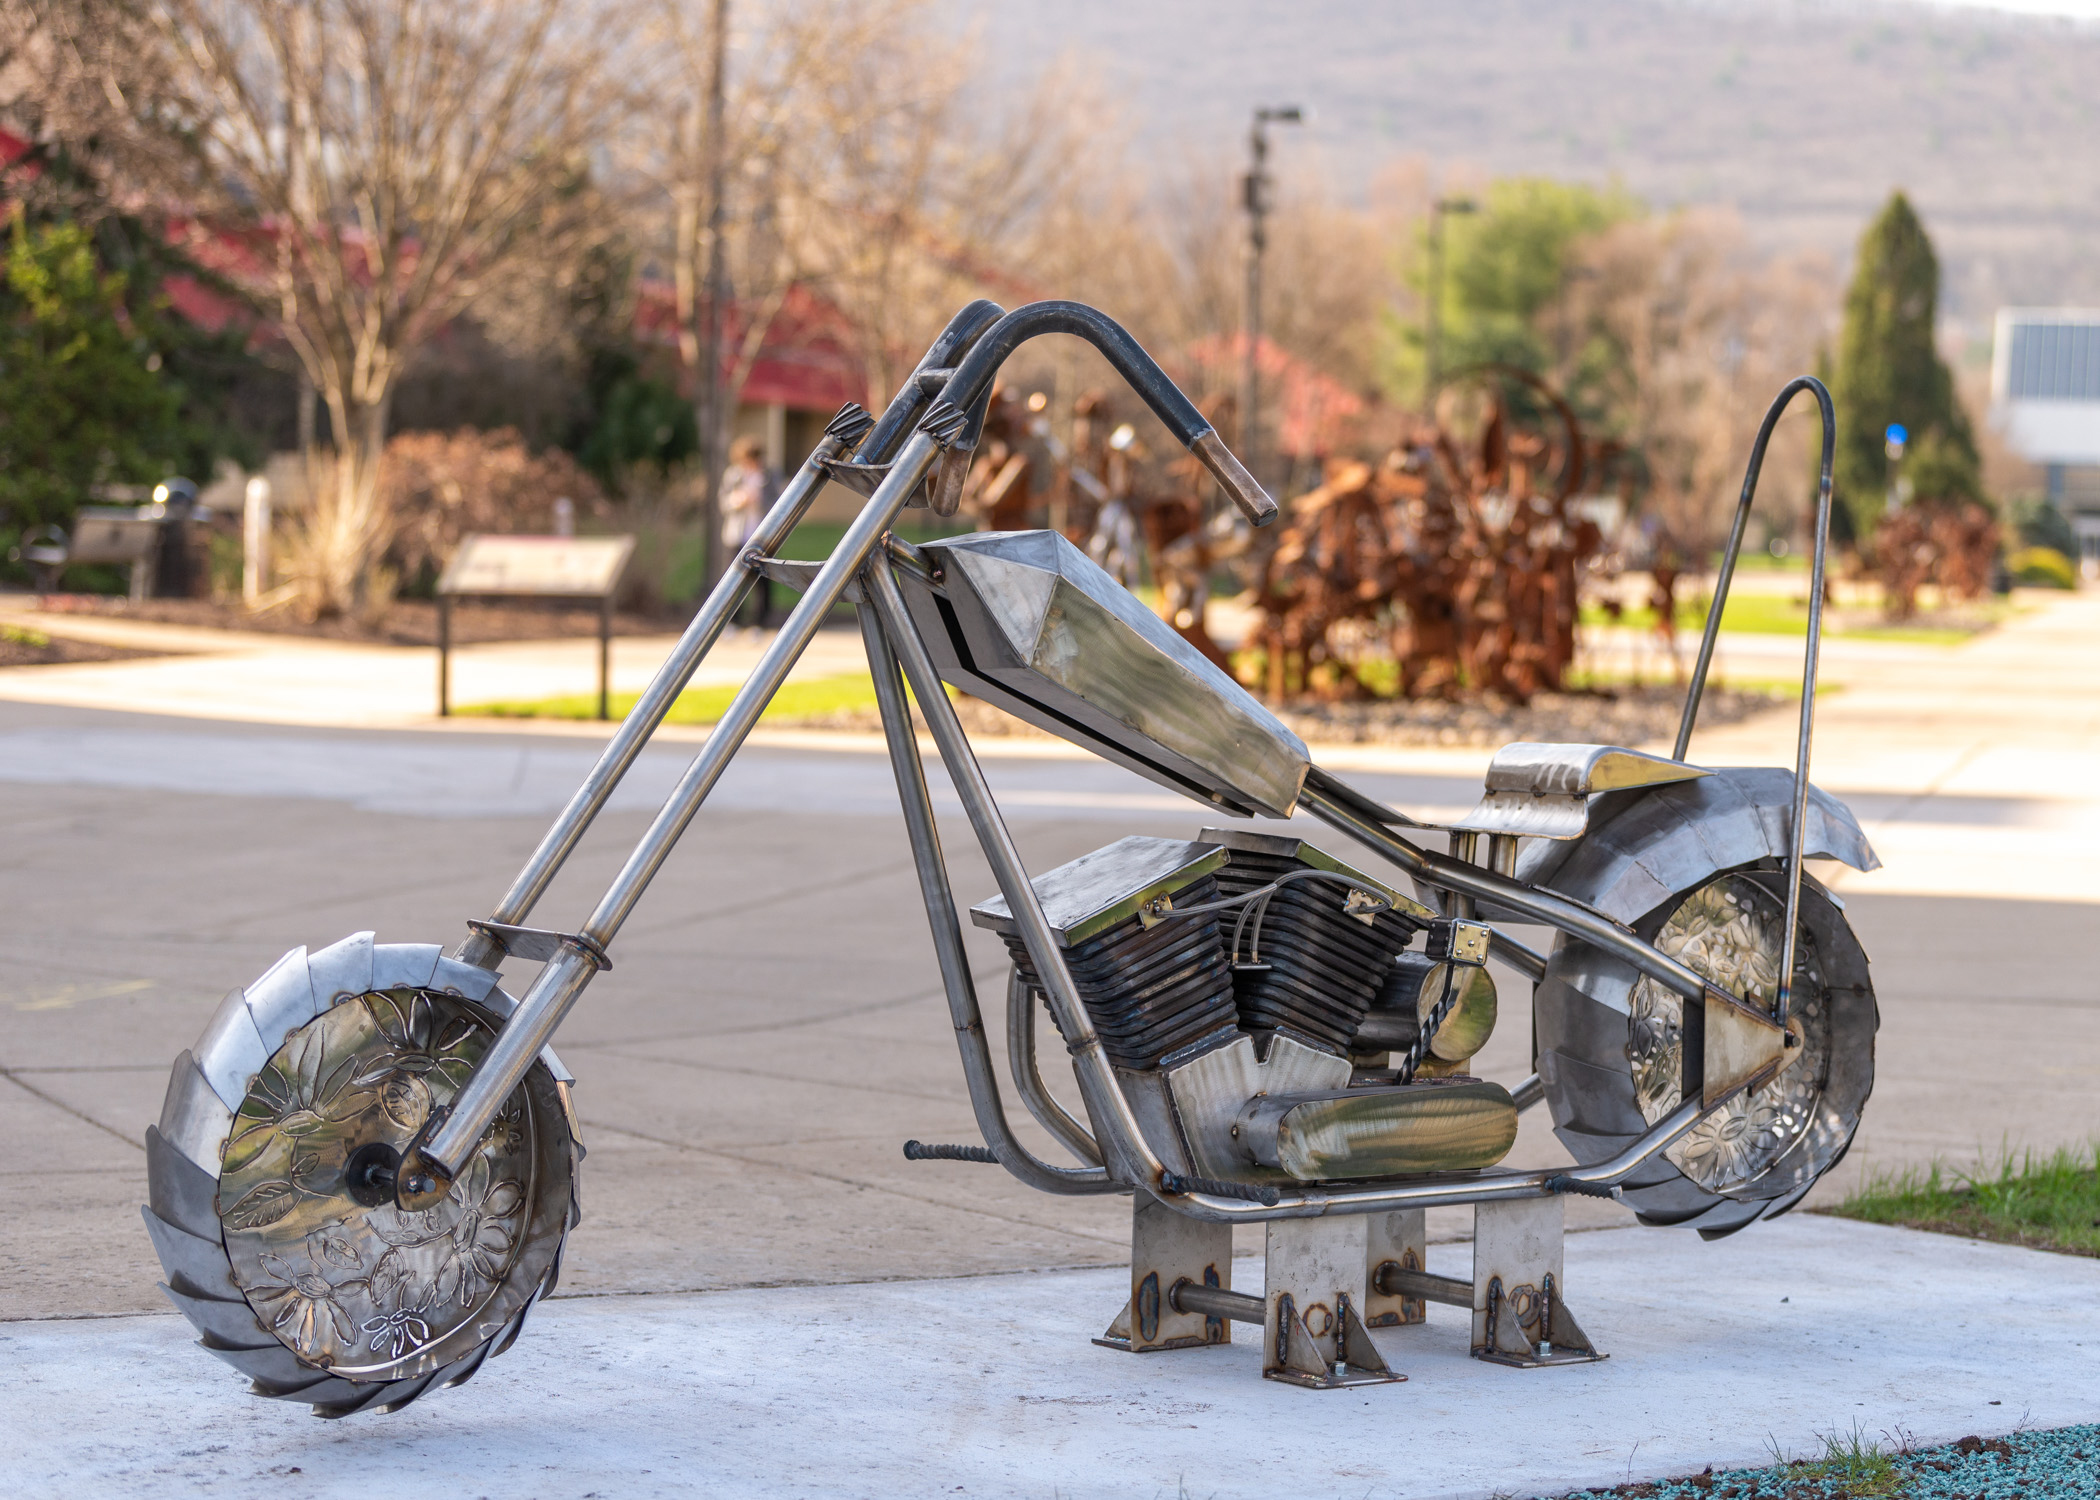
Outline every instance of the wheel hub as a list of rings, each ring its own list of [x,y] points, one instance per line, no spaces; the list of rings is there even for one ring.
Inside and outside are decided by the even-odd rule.
[[[464,999],[432,991],[399,988],[348,998],[289,1035],[259,1073],[233,1122],[217,1199],[232,1275],[261,1322],[308,1364],[360,1380],[392,1378],[453,1357],[480,1340],[531,1237],[539,1160],[534,1100],[524,1086],[511,1096],[452,1184],[434,1202],[410,1211],[396,1202],[404,1158],[434,1112],[448,1105],[494,1038],[490,1021]]]

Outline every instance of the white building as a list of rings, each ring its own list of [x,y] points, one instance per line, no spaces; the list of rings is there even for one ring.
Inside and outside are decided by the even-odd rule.
[[[2048,498],[2069,517],[2079,538],[2082,566],[2089,576],[2100,572],[2100,309],[2060,308],[2004,308],[1997,312],[1992,379],[1992,421],[2016,454],[2045,470]]]

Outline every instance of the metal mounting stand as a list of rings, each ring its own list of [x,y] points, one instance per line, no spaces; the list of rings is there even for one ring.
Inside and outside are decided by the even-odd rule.
[[[1171,1293],[1182,1282],[1209,1290],[1231,1291],[1232,1226],[1196,1220],[1164,1207],[1155,1199],[1138,1194],[1133,1217],[1130,1299],[1096,1345],[1138,1353],[1230,1343],[1227,1317],[1182,1309]]]
[[[1594,1348],[1566,1306],[1563,1296],[1564,1199],[1556,1197],[1477,1206],[1474,1249],[1472,1351],[1475,1357],[1493,1363],[1524,1367],[1591,1362],[1606,1358]]]
[[[1372,1342],[1359,1312],[1367,1301],[1369,1215],[1270,1221],[1266,1227],[1266,1310],[1263,1355],[1263,1376],[1320,1390],[1403,1380],[1407,1377],[1390,1369]]]
[[[1131,1353],[1230,1343],[1229,1320],[1262,1323],[1264,1377],[1320,1390],[1400,1380],[1370,1339],[1369,1328],[1421,1324],[1429,1301],[1470,1310],[1472,1354],[1488,1362],[1524,1368],[1602,1361],[1563,1297],[1564,1199],[1557,1197],[1476,1204],[1473,1278],[1469,1281],[1425,1272],[1426,1220],[1422,1210],[1268,1221],[1264,1298],[1230,1290],[1230,1226],[1191,1219],[1142,1196],[1133,1215],[1132,1296],[1097,1344]]]

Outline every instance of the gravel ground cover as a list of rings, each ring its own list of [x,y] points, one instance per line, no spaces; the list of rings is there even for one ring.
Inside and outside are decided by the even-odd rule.
[[[1571,1491],[1562,1500],[1869,1500],[2077,1500],[2100,1496],[2100,1425],[2084,1425],[2050,1431],[2025,1431],[1994,1438],[1967,1436],[1952,1444],[1921,1449],[1875,1443],[1861,1434],[1827,1439],[1825,1456],[1754,1469],[1711,1471],[1675,1480],[1631,1483],[1611,1489]]]
[[[1323,704],[1304,703],[1288,706],[1279,716],[1308,742],[1410,745],[1492,746],[1521,741],[1635,745],[1675,735],[1684,705],[1684,687],[1668,685],[1626,686],[1599,693],[1540,693],[1522,705],[1490,697],[1458,702],[1435,700],[1362,700]],[[1730,724],[1765,710],[1798,701],[1798,695],[1712,685],[1703,698],[1699,722],[1705,729]]]

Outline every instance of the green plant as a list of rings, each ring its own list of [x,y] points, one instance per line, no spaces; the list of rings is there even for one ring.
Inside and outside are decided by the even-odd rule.
[[[1838,419],[1835,488],[1855,536],[1867,537],[1886,502],[1891,476],[1885,436],[1890,424],[1902,424],[1910,434],[1904,462],[1919,500],[1981,500],[1980,470],[1969,420],[1956,397],[1952,376],[1935,345],[1939,268],[1931,241],[1904,194],[1897,191],[1863,235],[1848,296],[1832,387]]]
[[[30,628],[12,625],[0,625],[0,641],[35,649],[42,649],[50,646],[51,640],[49,636]]]
[[[2049,1154],[2002,1150],[1997,1160],[1964,1172],[1936,1160],[1926,1166],[1870,1173],[1857,1189],[1832,1211],[1840,1216],[2088,1256],[2100,1256],[2100,1142],[2077,1151],[2063,1147]]]
[[[864,674],[846,674],[785,684],[760,716],[775,723],[834,719],[845,715],[873,714],[878,710],[872,679]],[[596,694],[570,694],[536,700],[484,703],[454,710],[463,715],[509,718],[593,719],[597,713]],[[701,726],[718,722],[738,690],[735,684],[687,689],[673,705],[665,723]],[[633,693],[615,693],[610,704],[614,719],[624,718],[640,695]]]
[[[1644,214],[1644,204],[1621,188],[1604,189],[1541,178],[1510,178],[1490,184],[1476,213],[1448,215],[1444,220],[1445,254],[1442,288],[1430,289],[1427,240],[1411,250],[1409,278],[1423,295],[1441,291],[1441,369],[1445,374],[1496,361],[1542,372],[1553,364],[1551,344],[1540,320],[1563,299],[1579,244],[1588,237]],[[1392,320],[1386,328],[1384,361],[1390,386],[1410,400],[1419,399],[1426,372],[1419,319]],[[1589,368],[1610,353],[1600,341],[1578,352],[1578,403],[1602,371]]]
[[[87,230],[71,224],[28,226],[17,212],[0,285],[0,512],[14,532],[51,521],[66,525],[93,484],[158,480],[181,442],[180,391],[163,370],[163,356],[152,336],[159,322],[152,305],[128,297],[127,277],[101,269]]]
[[[2067,556],[2075,555],[2079,549],[2076,533],[2068,515],[2045,496],[2032,496],[2014,500],[2009,507],[2010,517],[2019,542],[2022,546],[2050,548]]]
[[[2047,546],[2029,546],[2012,552],[2006,559],[2006,566],[2014,582],[2021,585],[2073,590],[2079,586],[2076,565],[2061,551]]]

